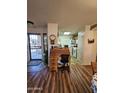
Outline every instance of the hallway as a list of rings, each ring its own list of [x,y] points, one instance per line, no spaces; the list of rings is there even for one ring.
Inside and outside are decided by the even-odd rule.
[[[27,85],[28,85],[28,93],[92,93],[90,86],[92,84],[90,84],[92,72],[92,70],[91,66],[85,66],[78,64],[71,64],[70,69],[70,74],[69,72],[65,70],[66,71],[62,72],[60,70],[57,72],[50,72],[48,68],[47,67],[42,70],[38,72],[28,72]]]

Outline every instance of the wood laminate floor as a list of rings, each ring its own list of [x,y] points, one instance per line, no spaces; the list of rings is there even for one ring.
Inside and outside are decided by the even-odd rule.
[[[66,70],[62,72],[60,69],[58,72],[50,72],[48,67],[45,68],[40,71],[36,72],[28,72],[27,77],[28,75],[27,82],[27,92],[30,93],[92,93],[92,91],[90,87],[91,85],[90,81],[91,81],[92,74],[92,70],[91,66],[85,66],[78,64],[71,64],[70,67],[70,72],[69,72]]]

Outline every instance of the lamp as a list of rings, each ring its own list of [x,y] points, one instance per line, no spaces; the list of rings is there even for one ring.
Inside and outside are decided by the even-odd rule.
[[[88,43],[94,43],[94,39],[88,39]]]

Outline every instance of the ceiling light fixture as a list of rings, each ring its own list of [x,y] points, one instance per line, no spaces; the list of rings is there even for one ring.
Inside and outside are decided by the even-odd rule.
[[[68,35],[72,32],[64,32],[64,35]]]

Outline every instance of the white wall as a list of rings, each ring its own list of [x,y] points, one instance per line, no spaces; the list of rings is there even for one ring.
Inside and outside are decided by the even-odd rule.
[[[78,42],[77,53],[77,58],[80,63],[84,62],[82,61],[83,59],[82,55],[83,56],[84,47],[83,49],[84,46],[83,45],[84,33],[83,31],[79,32],[78,33],[78,40],[77,44]]]
[[[91,61],[95,61],[96,60],[97,48],[97,31],[90,31],[89,28],[91,27],[87,26],[86,25],[85,35],[84,33],[83,47],[83,51],[84,49],[83,54],[83,64],[86,65],[90,65],[91,63]],[[89,44],[88,41],[89,38],[94,38],[94,43]]]

